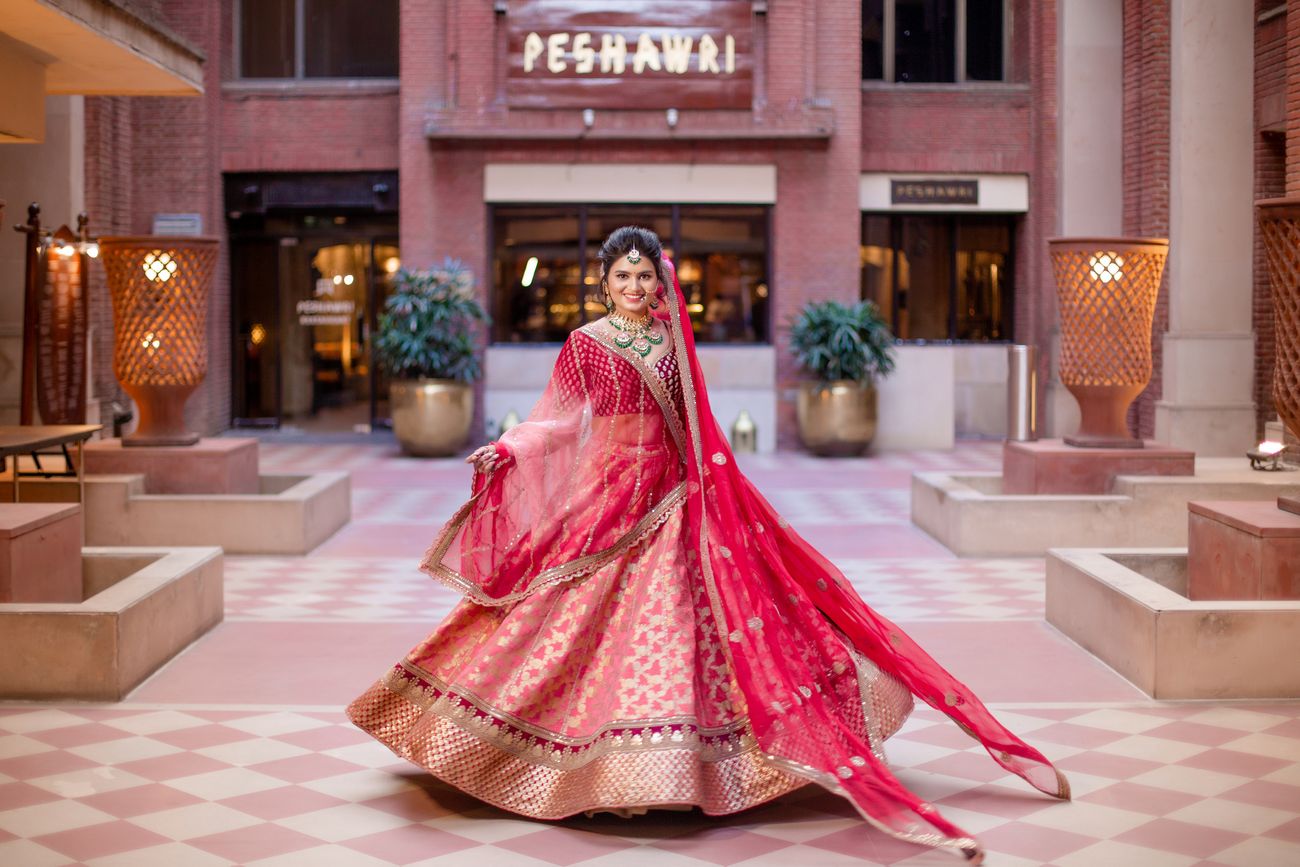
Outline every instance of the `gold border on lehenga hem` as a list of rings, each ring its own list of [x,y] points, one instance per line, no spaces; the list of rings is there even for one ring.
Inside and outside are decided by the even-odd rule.
[[[699,742],[673,742],[625,747],[620,745],[595,756],[584,750],[579,763],[560,765],[490,740],[497,723],[486,717],[482,723],[466,725],[466,719],[445,714],[434,699],[427,706],[408,689],[394,689],[389,676],[374,685],[347,708],[352,721],[401,756],[462,791],[498,807],[538,819],[557,819],[587,811],[678,804],[698,805],[706,814],[723,815],[749,809],[807,785],[804,780],[789,776],[767,762],[753,743],[728,755],[710,756]],[[476,716],[467,708],[464,717]]]

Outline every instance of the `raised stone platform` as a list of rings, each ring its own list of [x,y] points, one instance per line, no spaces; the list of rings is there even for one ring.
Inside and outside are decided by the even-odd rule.
[[[1300,516],[1280,509],[1272,501],[1222,502],[1192,501],[1189,505],[1189,565],[1187,595],[1194,600],[1300,600]]]
[[[220,546],[228,554],[305,555],[348,523],[351,518],[350,475],[344,471],[303,475],[260,475],[259,493],[234,495],[158,495],[146,493],[142,475],[113,475],[87,476],[85,489],[86,544],[104,546]],[[54,480],[37,481],[24,485],[24,496],[45,501],[72,500],[76,491]]]
[[[146,677],[223,619],[223,570],[221,550],[210,548],[83,549],[80,567],[83,601],[63,603],[0,603],[0,699],[67,699],[119,701]]]
[[[79,602],[82,598],[82,582],[80,561],[77,554],[82,542],[82,509],[78,504],[18,503],[0,503],[0,602]]]
[[[269,554],[298,555],[308,553],[348,523],[351,517],[350,477],[348,473],[319,473],[311,475],[271,475],[259,477],[259,493],[244,495],[145,495],[140,476],[88,476],[86,489],[87,543],[95,545],[217,545],[229,554]]]
[[[1172,548],[1149,549],[1117,548],[1087,550],[1059,549],[1048,553],[1046,583],[1046,617],[1049,622],[1155,699],[1300,698],[1300,666],[1291,663],[1300,657],[1300,601],[1194,601],[1187,598],[1187,550]]]
[[[144,476],[145,490],[152,494],[256,494],[259,490],[258,457],[258,440],[249,438],[202,438],[196,445],[185,447],[123,446],[121,439],[107,439],[88,443],[85,449],[86,472],[90,475],[110,475],[139,474]]]
[[[1052,547],[1091,548],[1098,547],[1187,546],[1187,503],[1193,500],[1269,500],[1300,494],[1300,472],[1254,472],[1243,458],[1197,458],[1195,476],[1117,476],[1108,495],[1019,495],[1003,493],[1003,477],[997,472],[926,472],[913,474],[911,509],[912,521],[961,557],[1041,556]]]
[[[1195,452],[1150,442],[1141,448],[1087,448],[1070,446],[1057,438],[1030,442],[1006,442],[1003,452],[1003,491],[1007,494],[1106,494],[1110,491],[1116,477],[1146,475],[1189,476],[1195,473]]]

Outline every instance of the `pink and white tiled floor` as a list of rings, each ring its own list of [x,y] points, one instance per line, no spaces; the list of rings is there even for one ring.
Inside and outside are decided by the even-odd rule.
[[[957,858],[897,843],[866,827],[839,799],[809,788],[754,811],[723,819],[672,813],[540,823],[515,817],[462,795],[402,762],[345,722],[341,707],[433,627],[456,599],[414,568],[435,529],[466,491],[467,476],[458,462],[405,460],[378,446],[269,446],[263,447],[264,465],[277,470],[346,468],[353,471],[355,521],[307,558],[227,558],[227,620],[118,705],[0,704],[0,866],[79,865],[136,867],[203,865],[487,865],[617,867],[957,864]],[[907,485],[912,469],[996,467],[997,446],[967,445],[952,453],[920,453],[829,463],[798,455],[749,458],[746,469],[795,526],[840,563],[864,597],[902,625],[990,702],[1002,720],[1053,758],[1071,777],[1076,798],[1068,804],[1045,799],[1006,775],[937,712],[921,709],[889,746],[899,778],[985,842],[991,865],[1151,865],[1300,865],[1300,703],[1154,703],[1042,622],[1043,560],[957,560],[907,520]]]

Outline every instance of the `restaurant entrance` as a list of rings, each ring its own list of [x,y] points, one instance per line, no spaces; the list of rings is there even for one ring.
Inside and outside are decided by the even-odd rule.
[[[393,274],[400,268],[396,215],[343,207],[273,208],[257,213],[230,210],[233,360],[233,424],[237,427],[287,428],[308,433],[366,432],[387,424],[386,386],[371,359],[372,334]]]

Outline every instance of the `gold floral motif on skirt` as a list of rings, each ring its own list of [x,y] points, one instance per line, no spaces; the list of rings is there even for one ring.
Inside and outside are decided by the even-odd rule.
[[[353,721],[397,753],[480,799],[524,815],[552,819],[592,810],[675,804],[697,805],[710,814],[727,814],[753,807],[808,783],[765,760],[750,731],[744,701],[731,676],[704,589],[687,568],[680,509],[652,537],[620,559],[580,581],[547,588],[508,607],[486,607],[464,599],[426,640],[347,709]],[[835,641],[843,656],[825,662],[831,697],[876,749],[901,724],[911,707],[911,696],[898,683]]]

